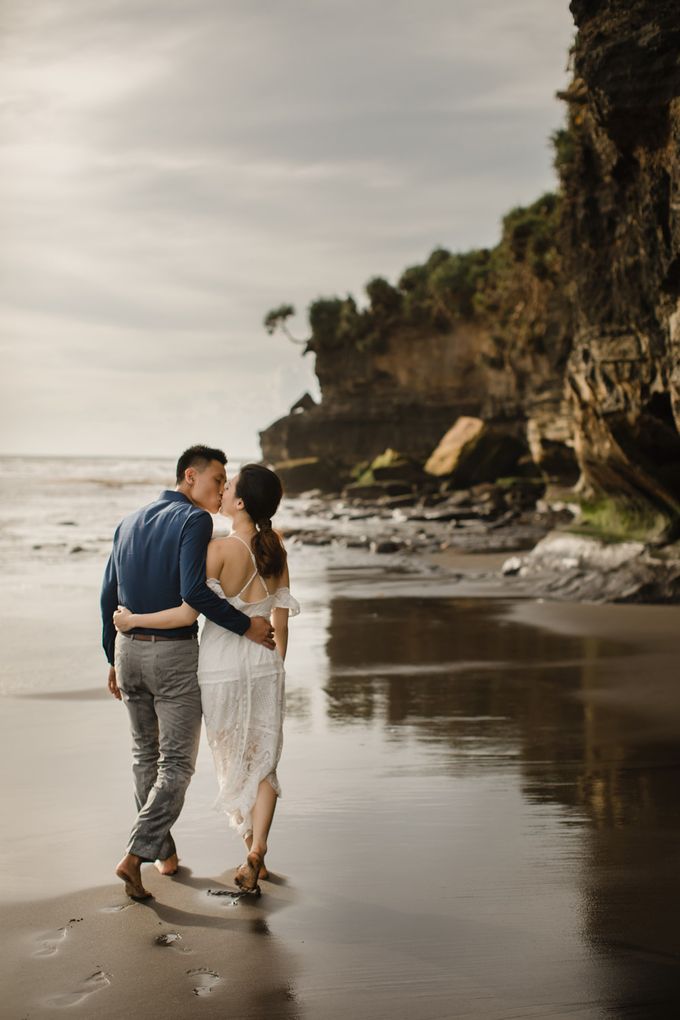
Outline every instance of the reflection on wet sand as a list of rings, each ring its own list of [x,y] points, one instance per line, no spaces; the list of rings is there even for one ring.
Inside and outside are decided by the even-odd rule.
[[[438,576],[391,575],[382,568],[326,571],[317,559],[294,576],[304,612],[291,629],[285,745],[280,771],[284,794],[273,828],[269,860],[277,877],[258,902],[234,902],[232,874],[242,847],[211,808],[215,794],[210,752],[205,745],[176,834],[185,870],[169,881],[148,866],[154,905],[127,903],[111,872],[130,824],[129,739],[122,706],[92,694],[102,667],[90,634],[48,628],[56,597],[71,620],[85,620],[97,577],[66,584],[62,573],[31,587],[31,606],[46,629],[42,645],[28,640],[34,620],[6,628],[6,689],[23,695],[3,700],[4,817],[10,819],[0,847],[2,881],[8,903],[0,975],[7,1016],[54,1016],[55,1001],[104,1020],[140,1014],[151,1020],[184,1015],[382,1020],[399,1020],[640,1017],[663,1020],[677,1015],[680,961],[675,905],[680,897],[680,810],[677,797],[680,721],[677,675],[680,645],[672,608],[583,607],[492,599],[477,586],[475,599],[449,597],[462,587]],[[14,593],[6,586],[4,619],[14,620]],[[163,934],[183,937],[159,946]]]
[[[329,718],[338,720],[383,718],[388,726],[407,725],[421,740],[442,741],[450,752],[447,758],[451,767],[461,767],[473,746],[491,753],[492,747],[517,752],[529,760],[561,761],[575,731],[583,728],[584,705],[564,697],[578,690],[582,675],[592,661],[626,655],[630,649],[624,643],[557,635],[503,619],[503,603],[486,603],[481,600],[428,599],[420,600],[383,599],[376,613],[376,602],[334,598],[327,648],[331,671],[327,689]]]
[[[533,805],[559,805],[566,809],[560,820],[566,839],[579,835],[573,851],[581,900],[582,940],[596,956],[608,1007],[629,1016],[664,1017],[680,997],[680,938],[674,909],[679,897],[680,821],[677,792],[680,775],[680,729],[673,715],[641,727],[639,714],[617,704],[616,685],[643,683],[650,669],[674,699],[677,654],[653,661],[632,632],[620,640],[555,633],[512,618],[509,604],[473,599],[358,599],[333,598],[327,646],[330,674],[325,690],[331,725],[381,726],[388,740],[405,743],[414,740],[438,752],[423,761],[423,769],[461,777],[488,773],[517,775],[524,800]]]

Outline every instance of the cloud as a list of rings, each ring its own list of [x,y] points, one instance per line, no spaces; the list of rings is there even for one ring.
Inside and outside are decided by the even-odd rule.
[[[255,450],[256,432],[314,383],[311,360],[261,330],[262,315],[273,305],[289,299],[302,311],[316,295],[356,291],[375,273],[394,277],[440,242],[456,249],[495,242],[500,214],[551,186],[548,136],[563,116],[553,92],[564,84],[566,53],[573,32],[565,2],[485,0],[360,3],[356,0],[250,0],[167,0],[162,5],[143,0],[7,0],[0,123],[5,171],[0,186],[4,238],[2,330],[6,366],[1,424],[14,447],[44,452],[122,452],[131,447],[172,454],[195,419],[217,428],[226,405],[235,414],[232,427],[242,453]],[[40,428],[35,423],[36,393],[42,410]]]

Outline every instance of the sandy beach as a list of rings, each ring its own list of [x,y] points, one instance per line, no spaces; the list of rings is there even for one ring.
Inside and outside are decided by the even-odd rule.
[[[680,723],[677,608],[545,603],[505,587],[493,557],[447,553],[447,572],[427,564],[344,549],[290,546],[293,587],[304,611],[291,625],[285,745],[280,774],[283,791],[270,842],[272,877],[259,900],[234,897],[233,873],[242,858],[239,842],[212,807],[216,787],[205,743],[175,836],[183,865],[174,879],[144,868],[153,901],[130,904],[113,874],[133,818],[126,710],[106,693],[97,596],[111,523],[127,504],[138,505],[142,491],[84,487],[52,497],[60,512],[40,522],[30,505],[0,526],[4,570],[0,593],[3,803],[0,885],[3,907],[0,1016],[24,1020],[65,1013],[89,1018],[278,1017],[447,1018],[670,1017],[680,1002],[680,945],[674,908],[679,898],[680,811],[677,801]]]
[[[680,25],[678,0],[387,4],[7,0],[2,5],[4,264],[0,480],[0,909],[0,1020],[676,1020],[680,1015]],[[248,625],[250,638],[284,649],[283,607],[292,611],[286,664],[246,639],[204,628],[199,680],[181,666],[197,649],[185,606],[246,627],[215,594],[263,620]],[[146,857],[171,852],[168,830],[193,766],[201,694],[225,804],[252,841],[252,859],[223,812],[205,728],[183,809],[171,831],[180,866],[166,877]],[[102,650],[101,583],[115,535],[116,549],[103,595],[110,658],[116,603],[128,603],[136,633],[116,637],[119,689]],[[182,603],[182,613],[153,634],[139,619]],[[235,885],[251,883],[265,849],[267,876],[248,896]],[[233,528],[235,542],[204,547]]]

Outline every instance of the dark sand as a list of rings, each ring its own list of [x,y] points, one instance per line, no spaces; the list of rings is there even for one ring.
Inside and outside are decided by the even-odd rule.
[[[176,835],[184,866],[174,880],[144,871],[155,900],[131,905],[112,874],[132,819],[126,710],[102,693],[106,670],[97,646],[97,565],[90,562],[45,573],[26,611],[7,582],[0,601],[4,658],[2,732],[4,834],[0,878],[3,909],[0,1015],[19,1020],[59,1015],[102,1018],[265,1017],[356,1018],[670,1018],[680,1005],[680,810],[677,793],[680,774],[680,631],[677,608],[551,604],[499,598],[503,590],[466,576],[487,570],[487,558],[458,561],[461,580],[384,575],[380,569],[326,571],[322,549],[293,564],[304,615],[292,622],[286,740],[280,776],[285,791],[272,832],[270,859],[276,877],[259,900],[237,901],[208,893],[227,889],[242,854],[238,842],[211,808],[215,786],[205,746]]]

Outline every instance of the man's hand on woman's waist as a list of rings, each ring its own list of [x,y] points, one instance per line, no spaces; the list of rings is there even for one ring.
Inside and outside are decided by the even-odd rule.
[[[272,650],[276,647],[273,639],[274,631],[270,621],[263,617],[256,616],[251,618],[250,627],[245,632],[243,636]]]

